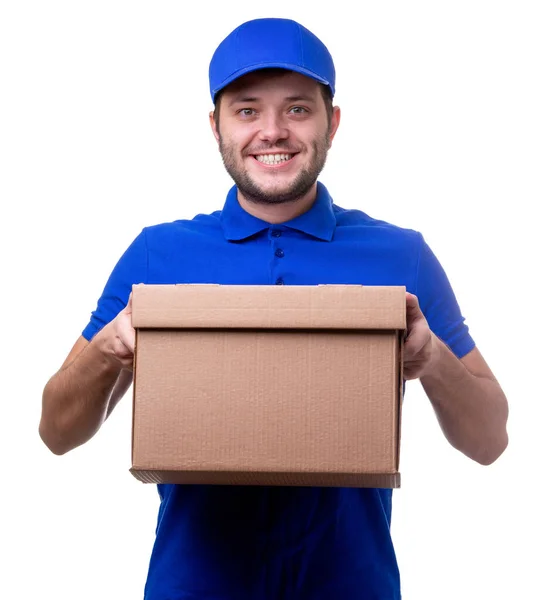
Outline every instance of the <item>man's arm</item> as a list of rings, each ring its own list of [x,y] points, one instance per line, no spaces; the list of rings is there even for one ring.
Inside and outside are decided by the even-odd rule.
[[[131,302],[125,308],[89,342],[82,337],[78,339],[59,371],[50,378],[43,391],[41,420],[39,426],[40,436],[49,449],[56,454],[63,454],[88,441],[99,429],[131,384],[134,343],[134,331],[131,325]]]
[[[461,359],[457,358],[446,345],[431,332],[427,322],[419,307],[416,296],[407,293],[407,335],[405,343],[404,375],[406,379],[420,378],[421,383],[434,408],[441,427],[450,444],[470,458],[484,465],[491,464],[501,455],[507,446],[508,440],[507,432],[508,404],[506,397],[495,377],[479,351],[475,349]]]

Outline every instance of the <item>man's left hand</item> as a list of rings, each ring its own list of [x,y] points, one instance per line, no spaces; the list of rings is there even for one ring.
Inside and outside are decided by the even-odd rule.
[[[404,379],[409,380],[415,379],[420,377],[429,370],[436,359],[438,354],[438,341],[435,335],[431,331],[426,319],[421,310],[416,296],[408,292],[406,294],[406,303],[407,329],[404,344],[404,370],[403,368]]]

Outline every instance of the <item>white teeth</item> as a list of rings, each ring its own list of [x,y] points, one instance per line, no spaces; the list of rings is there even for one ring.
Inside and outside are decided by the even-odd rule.
[[[255,158],[260,162],[267,164],[279,164],[283,162],[287,161],[291,159],[292,155],[288,154],[267,154],[265,155],[256,155]]]

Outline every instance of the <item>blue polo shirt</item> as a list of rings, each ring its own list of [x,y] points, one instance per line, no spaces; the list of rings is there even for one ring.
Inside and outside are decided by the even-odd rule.
[[[145,591],[145,600],[397,600],[401,598],[399,573],[390,531],[392,490],[382,489],[157,485],[161,502]],[[432,330],[461,358],[475,347],[446,274],[420,233],[374,219],[359,210],[346,210],[334,204],[325,186],[319,182],[316,201],[308,212],[282,225],[272,225],[248,214],[238,203],[236,187],[230,189],[222,211],[144,228],[116,264],[83,335],[88,341],[126,305],[133,284],[203,283],[265,285],[361,284],[366,285],[403,285],[416,296]]]

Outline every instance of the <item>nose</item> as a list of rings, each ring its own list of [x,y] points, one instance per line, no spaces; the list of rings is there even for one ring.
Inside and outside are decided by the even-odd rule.
[[[271,111],[263,113],[260,125],[259,137],[263,141],[274,144],[280,140],[286,140],[289,136],[289,130],[282,114],[281,114],[276,111]]]

